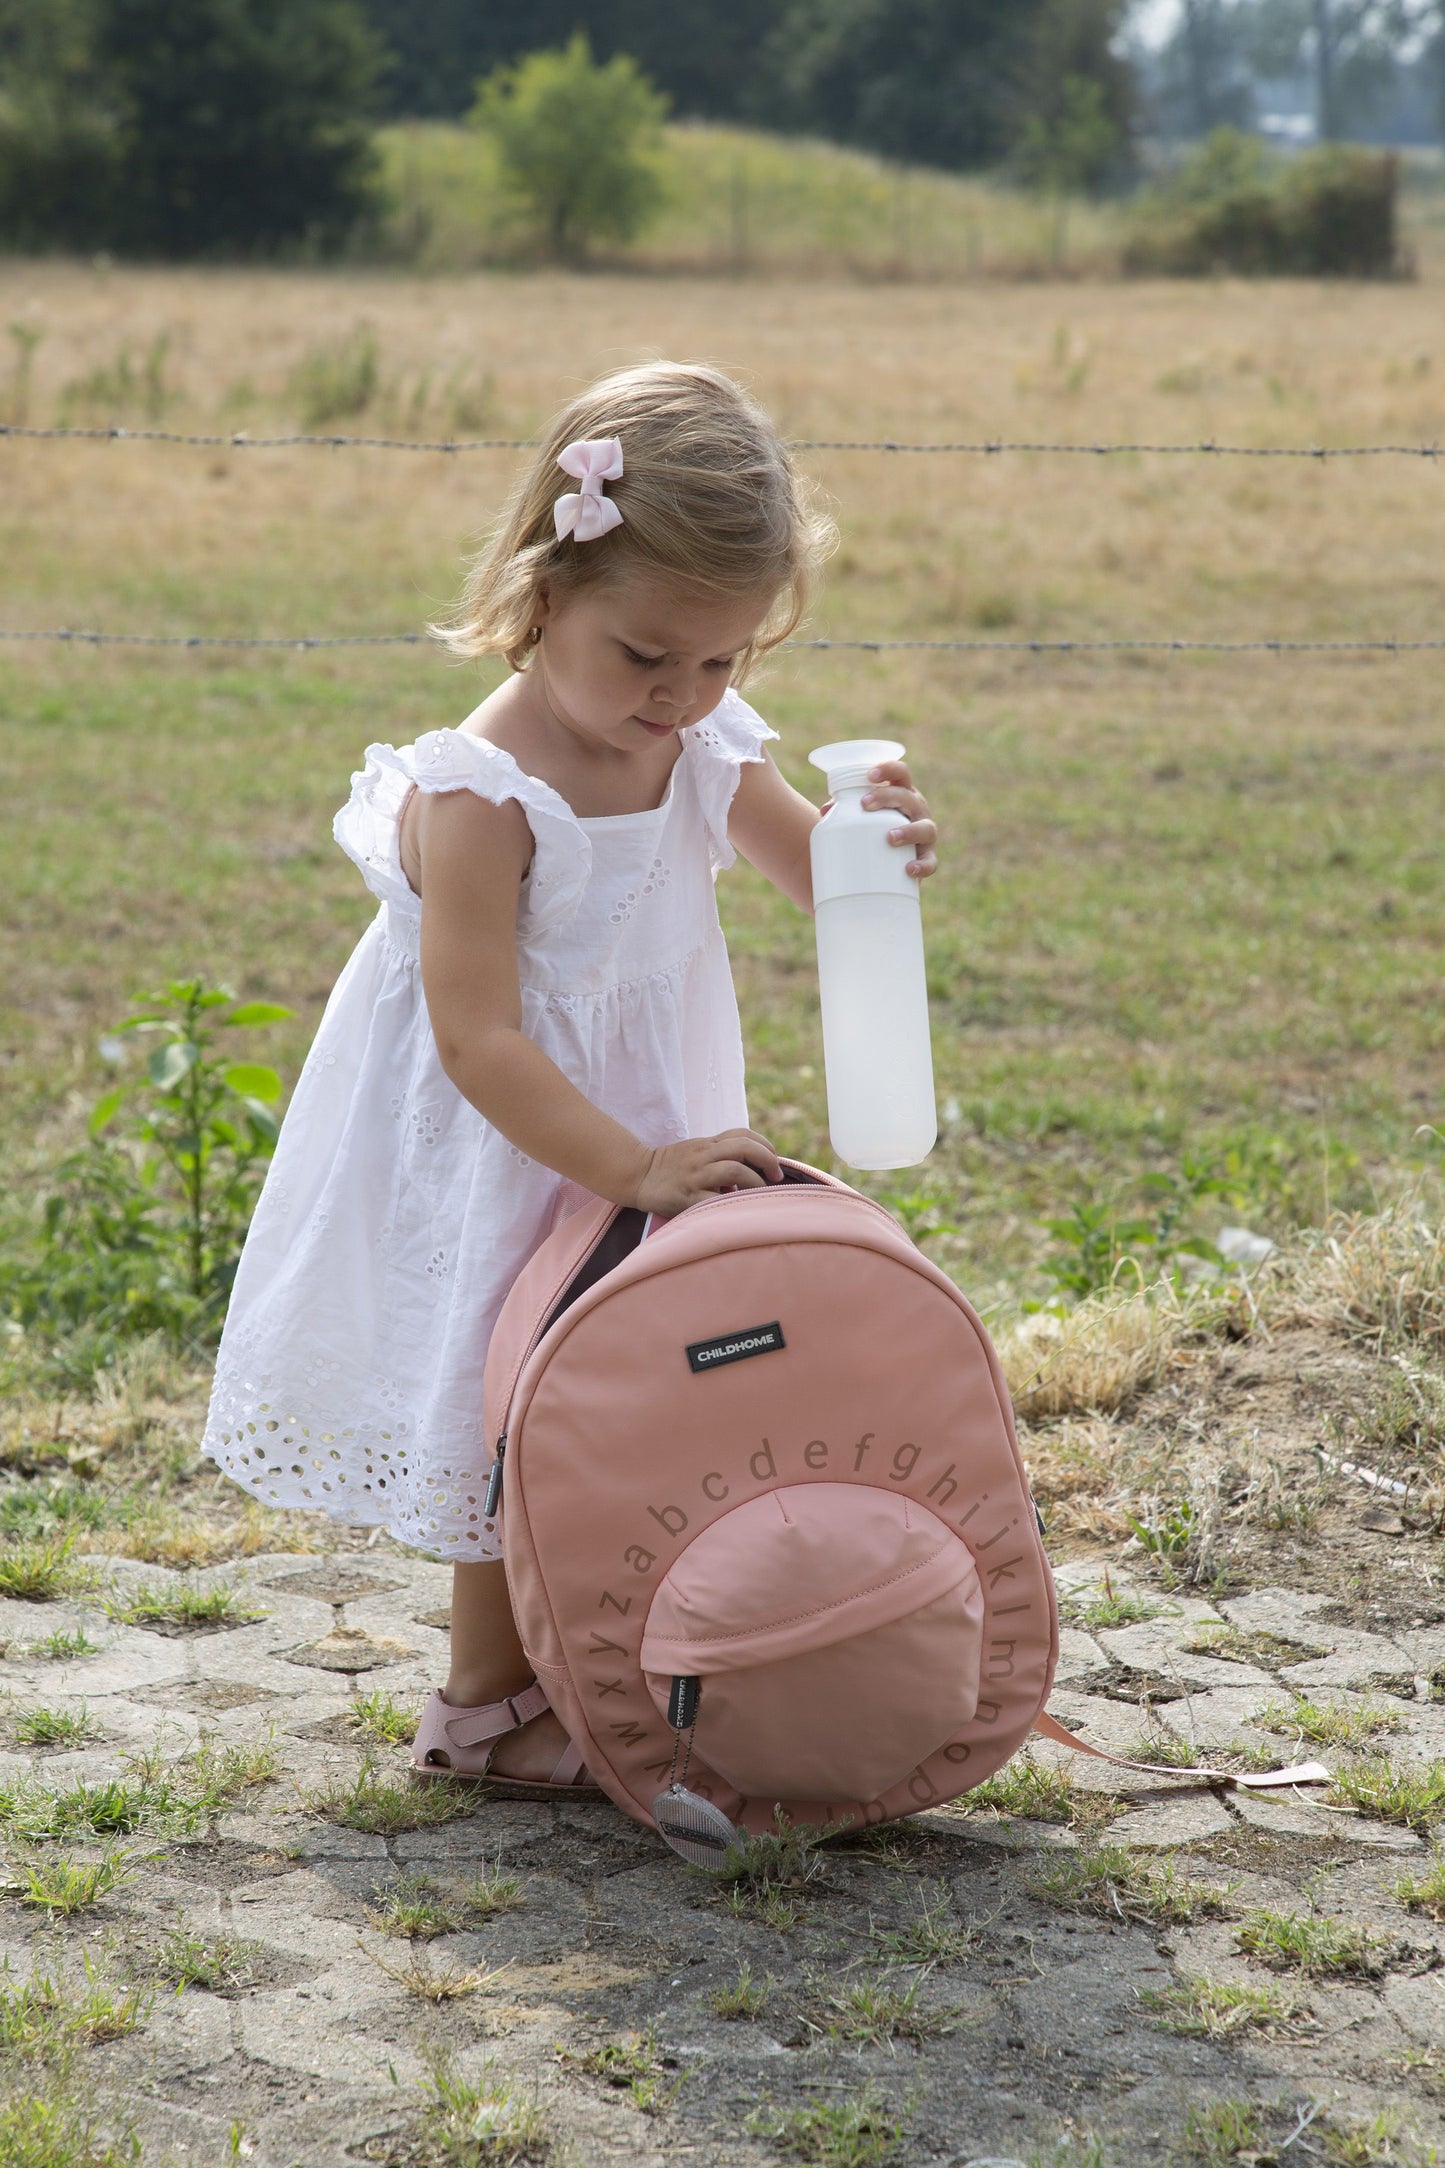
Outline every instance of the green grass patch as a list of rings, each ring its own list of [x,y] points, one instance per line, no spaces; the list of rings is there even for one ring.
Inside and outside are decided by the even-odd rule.
[[[1275,1969],[1317,1979],[1349,1977],[1378,1978],[1386,1973],[1397,1948],[1396,1940],[1321,1914],[1287,1914],[1262,1908],[1250,1911],[1234,1929],[1234,1939],[1241,1952]]]
[[[481,2168],[487,2163],[507,2164],[541,2159],[549,2149],[548,2121],[537,2100],[524,2098],[516,2080],[495,2075],[489,2062],[476,2079],[463,2079],[448,2051],[434,2047],[424,2052],[425,2074],[421,2083],[422,2101],[415,2156],[419,2168]]]
[[[382,1776],[378,1763],[368,1756],[350,1783],[340,1782],[306,1795],[307,1809],[319,1818],[367,1833],[390,1835],[449,1823],[476,1810],[477,1800],[471,1788],[444,1778],[398,1782]]]
[[[902,2159],[907,2134],[905,2116],[892,2109],[871,2082],[840,2101],[814,2099],[788,2109],[769,2103],[749,2116],[746,2127],[751,2134],[767,2140],[784,2158],[800,2160],[812,2168],[894,2168]]]
[[[393,1745],[410,1744],[415,1738],[419,1719],[416,1711],[405,1708],[383,1689],[378,1688],[366,1695],[354,1698],[347,1712],[348,1719],[356,1729],[384,1744]]]
[[[1403,1721],[1397,1713],[1377,1702],[1343,1703],[1319,1703],[1299,1694],[1287,1702],[1270,1702],[1258,1711],[1251,1721],[1276,1734],[1296,1737],[1324,1747],[1366,1748],[1379,1735],[1401,1730]]]
[[[1085,1594],[1079,1593],[1066,1600],[1060,1608],[1064,1621],[1094,1630],[1108,1630],[1146,1621],[1159,1615],[1163,1607],[1156,1601],[1115,1590],[1110,1573],[1106,1568],[1100,1587]]]
[[[525,1901],[521,1879],[492,1869],[461,1883],[445,1885],[422,1872],[408,1872],[377,1896],[369,1910],[372,1922],[390,1936],[411,1940],[424,1940],[459,1931],[520,1907]]]
[[[1127,1802],[1083,1788],[1068,1768],[1038,1761],[1027,1746],[995,1775],[972,1789],[959,1804],[966,1813],[977,1812],[1093,1828],[1112,1820],[1127,1809]]]
[[[973,1923],[964,1923],[953,1917],[946,1893],[931,1903],[925,1898],[914,1917],[901,1928],[870,1930],[869,1941],[886,1962],[915,1965],[946,1965],[960,1962],[979,1951],[982,1939],[978,1928]]]
[[[1328,2168],[1438,2168],[1440,2155],[1433,2145],[1423,2145],[1412,2137],[1399,2110],[1389,2106],[1367,2119],[1347,2123],[1328,2118],[1318,2126],[1319,2156]]]
[[[265,1956],[264,1944],[227,1933],[207,1938],[180,1924],[168,1932],[155,1958],[156,1973],[180,1992],[191,1985],[225,1996],[243,1991],[256,1980],[259,1961]]]
[[[136,1871],[136,1856],[115,1851],[91,1862],[59,1858],[19,1859],[15,1863],[19,1871],[12,1883],[22,1902],[63,1918],[101,1902],[111,1891],[132,1879]]]
[[[1267,2110],[1261,2103],[1247,2100],[1225,2100],[1190,2109],[1185,2120],[1184,2143],[1187,2155],[1211,2168],[1232,2168],[1235,2163],[1269,2157],[1266,2146]]]
[[[1393,1884],[1393,1893],[1398,1901],[1409,1909],[1422,1912],[1438,1922],[1445,1922],[1445,1857],[1437,1852],[1423,1875],[1402,1877]]]
[[[79,2043],[91,2045],[124,2037],[142,2023],[152,2004],[152,1994],[135,1983],[117,1986],[103,1979],[88,1954],[82,1959],[82,1978],[77,1981],[55,1972],[34,1972],[27,1981],[12,1987],[0,1977],[0,2052],[32,2060],[51,2062],[64,2059],[65,2051]]]
[[[1309,2020],[1309,2005],[1290,1990],[1272,1985],[1258,1986],[1218,1981],[1199,1975],[1186,1975],[1166,1989],[1141,1991],[1139,2000],[1154,2022],[1163,2029],[1189,2037],[1226,2039],[1248,2031],[1275,2032]]]
[[[0,1544],[0,1596],[31,1602],[47,1602],[92,1589],[96,1583],[95,1569],[75,1556],[75,1531],[67,1529],[48,1535],[8,1540]]]
[[[13,1840],[29,1843],[127,1835],[142,1831],[186,1836],[205,1826],[238,1796],[274,1779],[278,1765],[277,1749],[268,1744],[219,1747],[206,1743],[192,1755],[169,1760],[159,1751],[131,1758],[126,1775],[54,1789],[30,1780],[0,1790],[0,1826]]]
[[[647,2115],[660,2115],[672,2104],[686,2079],[682,2077],[671,2079],[665,2073],[670,2066],[660,2054],[654,2028],[650,2026],[643,2031],[605,2042],[590,2050],[564,2054],[563,2060],[592,2076],[601,2077],[609,2087],[623,2093],[634,2108]]]
[[[957,2031],[967,2020],[967,2013],[956,2007],[929,2008],[923,2000],[926,1972],[905,1981],[887,1971],[840,1986],[815,1977],[808,1981],[803,2016],[806,2026],[819,2037],[856,2045],[883,2045],[896,2038],[915,2044]]]
[[[16,1712],[8,1719],[12,1743],[22,1747],[78,1746],[100,1736],[100,1728],[83,1704],[78,1710],[39,1707]]]
[[[709,2007],[717,2017],[730,2021],[754,2021],[762,2015],[774,1982],[770,1973],[761,1981],[754,1980],[751,1964],[745,1960],[739,1966],[735,1980],[730,1984],[711,1991],[706,1998]]]
[[[1028,1878],[1030,1890],[1054,1904],[1107,1917],[1128,1918],[1169,1925],[1188,1924],[1201,1919],[1229,1917],[1231,1887],[1194,1881],[1182,1875],[1171,1861],[1154,1866],[1120,1846],[1105,1846],[1093,1851],[1084,1851],[1041,1867]]]
[[[0,2158],[11,2168],[140,2168],[141,2141],[133,2131],[119,2138],[108,2136],[99,2121],[79,2105],[67,2089],[0,2098]]]
[[[1247,1631],[1228,1625],[1204,1627],[1182,1645],[1187,1652],[1212,1656],[1219,1660],[1271,1670],[1320,1658],[1330,1653],[1325,1648],[1293,1641],[1266,1631]]]
[[[70,1630],[58,1630],[40,1640],[24,1645],[20,1653],[29,1660],[56,1661],[70,1661],[99,1653],[99,1648],[82,1629]]]
[[[1421,1765],[1386,1764],[1370,1761],[1347,1765],[1338,1770],[1328,1798],[1333,1804],[1354,1806],[1363,1814],[1428,1834],[1445,1818],[1445,1761]]]
[[[119,1623],[184,1633],[245,1624],[269,1615],[262,1609],[246,1604],[231,1585],[221,1582],[203,1590],[185,1583],[178,1586],[143,1582],[105,1601],[105,1611]]]

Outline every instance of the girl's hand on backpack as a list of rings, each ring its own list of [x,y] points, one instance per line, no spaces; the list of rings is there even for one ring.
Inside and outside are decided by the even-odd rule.
[[[896,808],[908,816],[906,823],[890,830],[889,841],[896,849],[910,844],[914,853],[905,870],[920,881],[938,870],[935,849],[938,829],[929,814],[927,802],[913,784],[906,762],[890,761],[881,764],[870,771],[870,784],[862,799],[864,808]]]
[[[653,1150],[648,1167],[632,1201],[638,1210],[669,1217],[710,1196],[727,1191],[776,1184],[783,1180],[781,1165],[766,1139],[747,1128],[735,1128],[712,1137],[689,1139]]]

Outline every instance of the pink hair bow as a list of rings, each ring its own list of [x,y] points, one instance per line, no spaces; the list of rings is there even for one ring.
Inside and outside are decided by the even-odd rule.
[[[578,440],[563,448],[555,464],[580,481],[580,491],[565,493],[554,502],[554,515],[558,539],[570,533],[578,543],[594,540],[622,523],[623,516],[617,505],[602,493],[602,483],[620,478],[624,472],[621,441],[617,437],[601,440]]]

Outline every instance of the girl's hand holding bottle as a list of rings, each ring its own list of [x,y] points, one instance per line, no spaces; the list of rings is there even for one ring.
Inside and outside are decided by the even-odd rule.
[[[908,815],[907,824],[890,830],[889,843],[895,848],[907,843],[913,845],[914,855],[905,870],[920,881],[937,871],[936,844],[938,830],[929,813],[927,802],[913,784],[908,766],[902,759],[877,764],[870,772],[870,788],[861,801],[865,810],[894,807]]]

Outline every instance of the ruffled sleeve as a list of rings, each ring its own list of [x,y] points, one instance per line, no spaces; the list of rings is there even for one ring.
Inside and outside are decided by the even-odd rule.
[[[565,923],[576,912],[591,871],[591,845],[566,802],[549,785],[523,771],[508,752],[468,733],[448,728],[424,734],[411,746],[399,750],[382,743],[367,747],[364,769],[353,775],[351,797],[335,818],[332,832],[340,848],[357,864],[371,893],[403,915],[420,918],[420,900],[409,884],[399,858],[399,824],[402,809],[412,784],[429,794],[467,789],[494,804],[517,799],[532,831],[535,852],[522,890],[526,901],[526,931],[532,933]]]
[[[765,742],[779,736],[731,687],[713,712],[686,731],[684,742],[707,826],[710,858],[714,876],[734,863],[735,854],[727,835],[729,811],[739,780],[741,764],[761,760]]]

